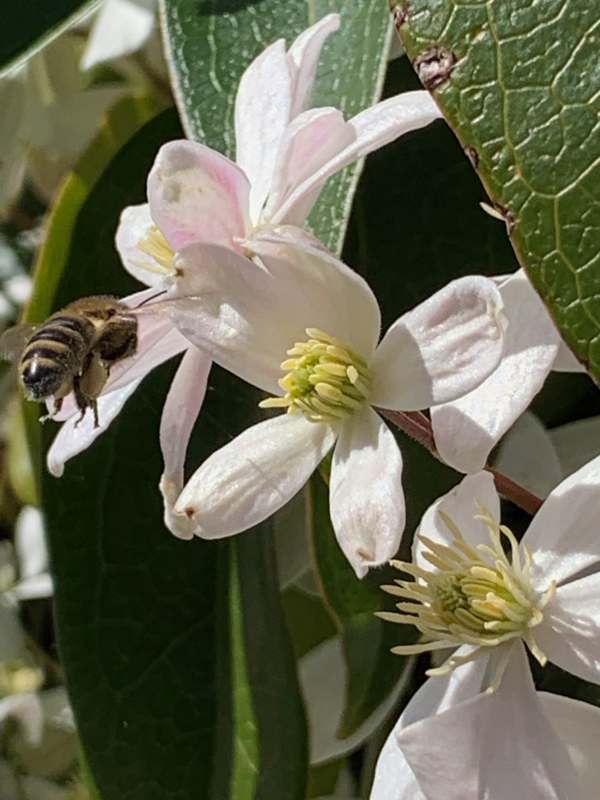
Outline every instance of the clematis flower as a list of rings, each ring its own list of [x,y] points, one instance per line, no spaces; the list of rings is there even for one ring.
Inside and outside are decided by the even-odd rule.
[[[490,474],[484,471],[468,477],[429,508],[423,518],[413,546],[413,563],[396,563],[399,568],[413,576],[415,580],[399,580],[384,589],[401,599],[397,606],[399,613],[381,613],[383,619],[416,626],[424,638],[419,644],[395,647],[394,652],[405,654],[460,647],[442,666],[428,671],[430,675],[443,675],[472,660],[486,659],[490,688],[497,687],[508,662],[526,647],[543,666],[549,660],[584,680],[600,683],[600,652],[597,647],[600,624],[600,550],[595,533],[600,503],[600,458],[596,458],[563,481],[551,492],[532,521],[520,543],[499,519],[500,501]],[[508,555],[503,548],[504,540],[508,546]]]
[[[156,0],[105,0],[92,25],[81,63],[81,69],[87,70],[99,65],[134,53],[146,44],[154,30],[156,19]]]
[[[241,252],[241,239],[249,240],[255,230],[277,225],[302,226],[327,179],[343,168],[407,132],[424,126],[441,116],[437,107],[426,91],[407,92],[378,103],[346,122],[340,110],[329,107],[307,109],[321,49],[327,37],[339,27],[339,14],[330,14],[302,33],[286,52],[284,40],[278,40],[266,48],[250,65],[241,78],[235,104],[236,163],[203,144],[189,141],[172,141],[161,148],[148,180],[149,205],[128,208],[123,221],[140,239],[165,238],[177,250],[188,244],[201,241],[223,245]]]
[[[431,409],[432,428],[437,449],[444,461],[459,471],[467,473],[477,472],[484,467],[491,451],[517,419],[527,408],[544,383],[551,370],[582,372],[584,370],[564,344],[543,303],[533,288],[524,272],[520,270],[500,283],[500,289],[509,323],[504,356],[497,369],[475,390],[453,402],[440,405]]]
[[[377,301],[365,281],[333,256],[319,248],[265,233],[252,244],[262,262],[249,269],[248,260],[233,251],[216,245],[193,245],[180,250],[171,313],[175,324],[188,340],[210,353],[217,363],[273,396],[260,405],[289,412],[254,425],[207,459],[191,478],[175,505],[175,512],[190,520],[191,533],[209,539],[236,534],[262,521],[293,498],[328,451],[334,449],[330,485],[331,514],[339,544],[360,578],[370,567],[383,563],[397,550],[406,517],[401,485],[402,458],[393,434],[371,406],[400,410],[421,409],[470,391],[495,368],[503,350],[502,298],[491,281],[475,276],[455,281],[394,323],[380,342],[380,313]]]
[[[487,658],[482,658],[442,678],[430,678],[411,699],[389,736],[378,758],[370,800],[514,800],[521,797],[530,800],[595,800],[600,776],[596,743],[600,734],[600,709],[582,702],[535,690],[524,650],[514,649],[499,689],[493,693],[486,690],[489,679]]]

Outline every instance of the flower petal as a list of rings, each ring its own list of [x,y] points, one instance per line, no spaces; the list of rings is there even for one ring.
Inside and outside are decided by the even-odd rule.
[[[600,736],[600,709],[588,703],[540,691],[538,695],[545,713],[550,720],[559,737],[566,745],[571,759],[577,771],[578,785],[578,798],[594,798],[597,794],[598,786],[600,782],[600,762],[598,758],[596,744]]]
[[[48,566],[48,553],[46,545],[43,517],[40,510],[32,506],[25,506],[19,514],[15,526],[15,548],[19,565],[19,574],[21,579],[31,577],[46,571]]]
[[[504,322],[502,298],[491,280],[482,277],[470,276],[453,281],[417,307],[401,317],[389,328],[376,352],[372,365],[373,379],[372,401],[375,405],[398,410],[417,410],[454,399],[469,392],[479,384],[495,369],[502,355]]]
[[[228,444],[211,455],[194,474],[182,492],[175,506],[175,513],[184,514],[191,518],[194,534],[209,539],[220,538],[241,532],[263,521],[280,508],[300,490],[322,459],[332,447],[336,436],[334,429],[329,425],[309,422],[303,416],[283,414],[250,427]]]
[[[43,574],[33,575],[18,582],[9,592],[10,596],[18,601],[45,598],[53,596],[54,588],[52,578],[49,573],[41,573]]]
[[[512,647],[511,655],[500,688],[494,693],[480,692],[469,700],[456,698],[434,716],[419,715],[421,719],[397,731],[397,742],[414,773],[421,789],[427,797],[460,800],[467,798],[493,798],[497,800],[512,800],[517,797],[529,800],[561,800],[568,797],[577,797],[577,776],[565,746],[555,733],[545,714],[534,687],[524,649],[520,644]],[[455,680],[461,680],[462,666]],[[415,701],[416,697],[407,708],[407,712]],[[475,683],[472,673],[470,683]]]
[[[522,540],[532,554],[534,567],[531,579],[540,590],[546,589],[553,580],[559,587],[573,579],[578,573],[598,569],[600,562],[600,538],[597,533],[600,514],[600,457],[597,457],[561,483],[551,493],[533,519]]]
[[[393,709],[402,691],[412,676],[412,669],[405,670],[396,684],[383,701],[351,735],[345,738],[338,736],[345,708],[348,673],[341,636],[335,636],[316,646],[300,659],[298,666],[299,679],[307,711],[310,735],[310,765],[326,763],[356,750],[380,727]]]
[[[474,390],[452,402],[433,409],[431,413],[434,436],[439,453],[447,463],[462,472],[472,472],[483,468],[492,449],[504,434],[529,405],[541,388],[555,361],[559,340],[558,334],[542,302],[523,272],[520,271],[505,282],[500,289],[508,322],[503,356],[496,370]]]
[[[122,212],[115,239],[116,246],[125,269],[138,280],[148,286],[154,287],[161,286],[170,273],[151,256],[139,248],[140,242],[147,238],[151,230],[154,226],[154,222],[150,214],[150,206],[146,204],[126,207]]]
[[[189,539],[193,536],[187,517],[173,514],[173,507],[184,485],[184,469],[188,443],[195,423],[203,403],[211,364],[210,356],[192,345],[184,355],[172,382],[163,409],[160,426],[160,440],[164,463],[164,467],[160,482],[160,489],[164,503],[165,526],[174,534],[180,538]]]
[[[92,26],[80,67],[84,70],[88,70],[98,65],[130,54],[141,48],[152,32],[155,22],[155,0],[106,0]]]
[[[312,91],[321,50],[328,36],[339,29],[340,23],[340,14],[333,13],[325,16],[298,36],[289,48],[287,56],[293,78],[292,91],[292,101],[290,111],[290,120],[302,112],[308,105]]]
[[[413,561],[425,569],[431,569],[431,564],[422,557],[423,545],[419,538],[420,534],[440,544],[451,546],[454,537],[445,524],[440,512],[444,513],[457,526],[466,542],[473,547],[483,543],[489,544],[489,537],[486,526],[474,516],[480,513],[480,506],[484,507],[496,521],[500,521],[500,501],[493,478],[489,472],[481,472],[466,476],[460,483],[433,503],[427,510],[423,516],[413,542]]]
[[[148,197],[152,218],[173,250],[177,251],[194,242],[209,242],[237,249],[235,239],[245,234],[248,223],[249,184],[246,176],[239,167],[224,156],[200,143],[188,141],[176,141],[165,144],[160,150],[148,178]]]
[[[600,573],[595,573],[558,587],[556,594],[545,608],[543,622],[532,631],[535,639],[549,660],[571,673],[585,680],[600,684]]]
[[[551,435],[533,413],[526,411],[514,424],[503,439],[492,463],[496,469],[533,493],[543,498],[547,496],[552,489],[559,484],[563,477],[563,472],[557,451],[553,443]]]
[[[394,436],[388,427],[369,406],[349,418],[341,427],[339,438],[334,451],[330,482],[330,513],[337,540],[359,578],[365,577],[369,568],[388,562],[397,552],[405,525],[405,505],[402,487],[402,457]]]
[[[79,414],[74,414],[64,423],[55,437],[47,453],[47,466],[49,473],[58,478],[63,475],[65,463],[69,460],[89,447],[109,426],[115,417],[119,414],[125,403],[141,382],[141,378],[136,381],[131,382],[121,388],[99,397],[97,406],[99,419],[99,426],[95,428],[93,414],[87,412],[79,423]]]
[[[354,141],[356,135],[352,126],[345,122],[343,114],[335,108],[317,108],[302,113],[289,124],[282,135],[276,164],[267,204],[262,216],[265,221],[278,218],[278,210],[299,185],[334,157],[337,153]],[[306,206],[299,201],[296,205],[293,217],[288,215],[285,221],[298,226],[303,224],[314,201],[311,196]]]
[[[406,133],[423,127],[441,116],[440,111],[427,91],[415,91],[404,93],[380,102],[372,106],[351,119],[348,124],[356,131],[353,139],[301,183],[278,210],[271,222],[297,224],[297,219],[302,220],[309,212],[326,180],[346,166],[387,144]]]
[[[19,693],[6,696],[0,699],[0,725],[9,717],[16,718],[22,727],[25,737],[32,746],[36,746],[41,742],[43,726],[43,718],[42,707],[38,696],[34,693]]]
[[[265,265],[266,269],[223,248],[195,245],[182,251],[177,263],[181,276],[176,283],[176,298],[171,312],[174,323],[188,340],[211,353],[216,361],[245,380],[273,394],[282,394],[277,380],[283,376],[279,365],[294,342],[307,340],[306,327],[317,327],[341,339],[368,359],[379,335],[379,311],[375,298],[364,280],[332,256],[314,247],[260,238],[252,243]]]
[[[263,51],[250,65],[241,77],[235,103],[236,161],[247,176],[251,186],[249,203],[250,217],[253,224],[257,223],[269,192],[281,137],[291,117],[293,82],[284,40],[279,39]]]

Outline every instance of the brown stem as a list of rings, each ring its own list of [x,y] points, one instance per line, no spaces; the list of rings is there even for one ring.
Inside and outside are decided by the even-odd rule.
[[[379,413],[391,422],[398,428],[427,449],[435,457],[441,461],[439,454],[436,449],[430,419],[421,412],[404,412],[381,409],[377,409]],[[491,466],[487,465],[483,468],[492,474],[499,494],[509,500],[532,516],[538,511],[543,501],[534,494]]]

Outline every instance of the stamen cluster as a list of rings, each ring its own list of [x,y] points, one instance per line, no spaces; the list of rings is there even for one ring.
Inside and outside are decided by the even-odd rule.
[[[426,570],[413,563],[393,562],[394,566],[413,576],[414,580],[396,580],[394,585],[381,587],[387,592],[406,599],[396,604],[400,613],[380,613],[381,617],[390,621],[412,624],[424,635],[419,644],[395,647],[394,653],[408,654],[469,644],[478,648],[466,659],[451,658],[443,668],[430,670],[428,674],[442,674],[472,658],[482,648],[494,647],[513,638],[522,638],[538,661],[543,665],[547,660],[534,640],[532,629],[542,621],[544,608],[554,592],[554,584],[543,594],[534,591],[530,583],[531,557],[526,548],[520,548],[515,536],[507,526],[501,525],[486,511],[475,517],[482,521],[488,529],[490,544],[480,544],[475,548],[468,544],[453,521],[444,512],[439,512],[453,538],[451,546],[435,542],[424,536],[418,536],[425,547],[421,556],[436,569]],[[510,560],[503,547],[503,536],[509,545]]]
[[[146,237],[140,240],[137,245],[137,248],[151,257],[156,262],[157,266],[156,272],[163,272],[170,275],[174,273],[173,263],[174,253],[161,231],[156,225],[151,225],[148,230]],[[147,263],[142,265],[145,270],[154,271]]]
[[[364,403],[370,392],[370,379],[367,362],[339,340],[316,328],[307,328],[308,341],[295,343],[287,352],[289,358],[280,365],[287,373],[278,383],[286,393],[283,397],[271,397],[259,403],[262,408],[285,407],[288,413],[303,412],[309,420],[317,422],[335,422],[352,413]]]

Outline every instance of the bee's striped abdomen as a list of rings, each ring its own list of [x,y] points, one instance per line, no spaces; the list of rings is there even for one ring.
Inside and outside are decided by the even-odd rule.
[[[43,399],[56,393],[66,383],[70,383],[74,375],[81,369],[83,360],[91,345],[95,330],[94,325],[81,317],[68,315],[63,312],[49,318],[36,332],[28,342],[21,357],[20,368],[20,376],[28,395],[33,399]]]

